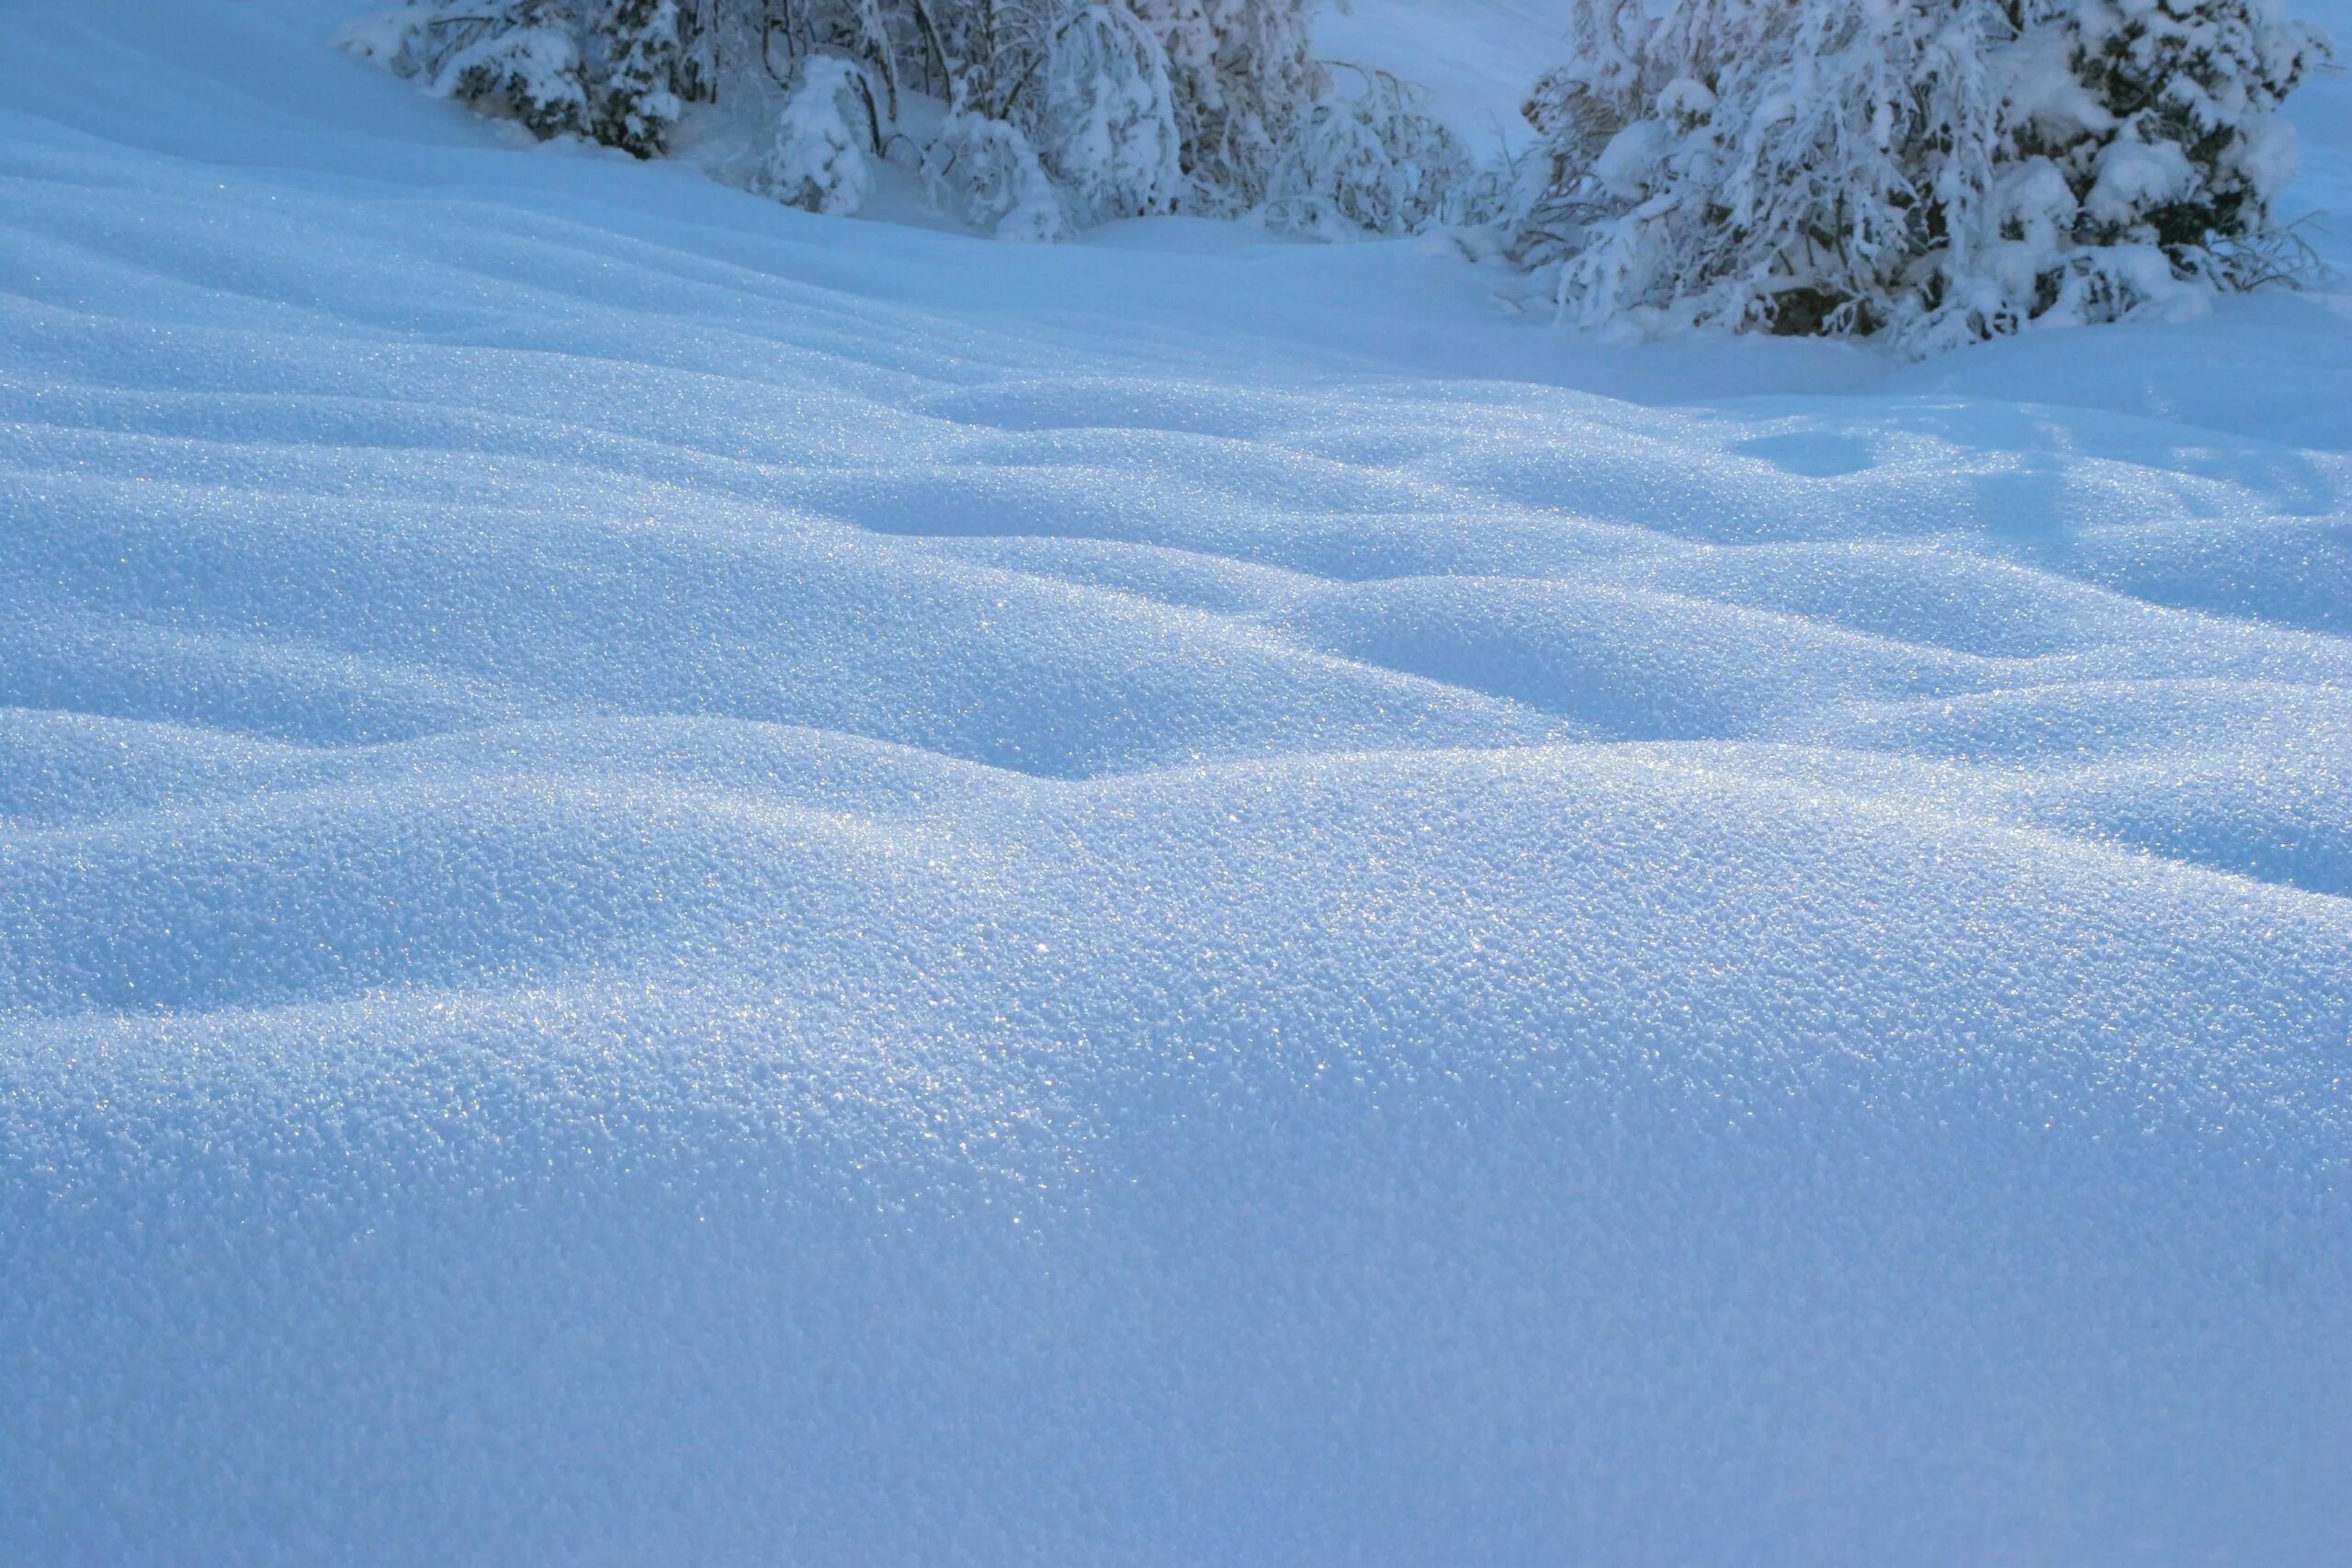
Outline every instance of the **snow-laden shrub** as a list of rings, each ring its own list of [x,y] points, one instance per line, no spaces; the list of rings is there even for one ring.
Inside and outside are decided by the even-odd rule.
[[[345,47],[379,59],[398,74],[417,78],[433,95],[455,98],[484,113],[517,120],[541,138],[587,131],[593,118],[579,15],[566,0],[414,0],[401,11],[356,25],[344,35]]]
[[[1243,217],[1314,231],[1406,232],[1441,220],[1449,209],[1443,187],[1468,166],[1462,146],[1393,82],[1345,93],[1312,54],[1312,0],[409,0],[402,9],[351,32],[345,41],[439,90],[548,134],[573,131],[648,157],[664,152],[685,105],[728,98],[770,105],[780,119],[775,152],[743,178],[788,200],[837,211],[862,187],[833,133],[857,122],[834,102],[847,79],[828,59],[854,73],[869,112],[864,157],[906,156],[942,204],[998,233],[1043,238],[1110,219],[1173,211]],[[812,92],[823,100],[796,111],[797,97]]]
[[[1330,96],[1330,76],[1313,53],[1312,0],[1126,0],[1135,13],[1158,39],[1167,58],[1187,175],[1193,184],[1192,209],[1214,212],[1251,210],[1262,204],[1300,152],[1301,133],[1317,105]]]
[[[1005,120],[971,113],[950,114],[926,152],[922,170],[926,188],[938,207],[972,227],[1007,240],[1048,241],[1062,238],[1068,230],[1059,196],[1035,151],[1019,128]]]
[[[786,204],[822,213],[846,214],[857,211],[868,193],[872,177],[866,152],[871,140],[870,90],[854,63],[835,56],[817,56],[805,62],[799,79],[778,117],[774,144],[752,180],[753,188]]]
[[[1546,145],[1518,203],[1516,248],[1525,260],[1556,267],[1559,302],[1577,321],[1653,333],[1702,323],[1794,333],[1883,333],[1916,352],[2048,323],[2112,319],[2144,308],[2193,307],[2211,288],[2242,287],[2267,274],[2272,203],[2293,168],[2292,133],[2275,112],[2324,45],[2267,0],[1582,0],[1571,9],[1571,61],[1539,83],[1528,109]]]
[[[1477,167],[1459,136],[1419,109],[1413,89],[1385,73],[1365,73],[1358,94],[1329,93],[1317,100],[1295,134],[1295,152],[1276,165],[1267,207],[1287,228],[1329,235],[1354,231],[1398,235],[1477,216]]]
[[[1172,210],[1184,187],[1174,91],[1164,51],[1156,37],[1123,5],[1088,5],[1063,23],[1011,111],[1080,223]]]

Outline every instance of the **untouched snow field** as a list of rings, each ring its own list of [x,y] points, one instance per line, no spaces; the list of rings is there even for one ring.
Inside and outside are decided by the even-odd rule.
[[[1908,367],[1828,345],[1736,341],[1603,350],[1498,306],[1500,279],[1434,243],[1318,248],[1170,220],[1045,250],[786,211],[669,167],[526,147],[324,45],[353,7],[332,0],[0,0],[0,1561],[12,1564],[1493,1562],[1690,1564],[2315,1564],[2352,1561],[2352,312],[2341,293],[2233,301],[2206,321],[2048,334]],[[1436,60],[1431,6],[1363,0],[1347,26],[1467,115],[1538,0],[1467,5],[1458,50]],[[2306,93],[2304,207],[2352,210],[2352,94],[2339,76]]]

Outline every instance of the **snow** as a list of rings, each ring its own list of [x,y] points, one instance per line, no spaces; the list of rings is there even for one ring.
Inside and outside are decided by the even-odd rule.
[[[2098,177],[2084,203],[2093,216],[2110,222],[2126,222],[2142,208],[2177,198],[2188,188],[2194,175],[2187,156],[2177,142],[2152,144],[2120,138],[2102,150],[2098,158]]]
[[[1317,36],[1326,57],[1393,72],[1422,91],[1430,108],[1482,150],[1524,148],[1534,140],[1520,113],[1538,73],[1556,62],[1568,31],[1561,0],[1326,0]]]
[[[1439,240],[1317,247],[1201,220],[1150,220],[1044,248],[791,211],[674,167],[517,138],[327,46],[353,9],[334,0],[4,1],[0,42],[0,1561],[29,1564],[881,1562],[2326,1562],[2352,1552],[2352,303],[2328,290],[2227,301],[2203,320],[2038,333],[1912,366],[1828,344],[1712,340],[1615,349],[1500,307],[1508,280]],[[2300,96],[2299,211],[2352,206],[2352,95],[2339,75]],[[1349,24],[1406,67],[1445,8],[1359,4]],[[1464,10],[1449,106],[1504,49],[1501,6]]]

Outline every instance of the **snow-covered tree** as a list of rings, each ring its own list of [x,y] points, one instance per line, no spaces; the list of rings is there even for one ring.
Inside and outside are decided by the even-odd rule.
[[[941,209],[982,231],[1011,240],[1046,241],[1062,238],[1069,230],[1061,198],[1027,137],[1011,121],[967,112],[949,115],[923,156],[922,174],[928,192]]]
[[[1035,147],[1080,223],[1173,210],[1185,186],[1175,96],[1163,47],[1129,9],[1119,4],[1086,4],[1056,22],[1051,41],[1009,107],[1013,119]]]
[[[1404,232],[1441,220],[1468,161],[1458,141],[1419,109],[1402,85],[1376,75],[1344,92],[1312,52],[1312,0],[409,0],[403,10],[353,32],[346,40],[434,87],[549,135],[571,130],[648,157],[664,152],[686,105],[732,96],[759,102],[776,117],[773,151],[741,178],[788,201],[837,212],[859,199],[874,158],[905,156],[941,204],[995,233],[1041,239],[1110,219],[1170,211],[1243,216],[1305,231]],[[854,83],[864,117],[864,143],[841,96]],[[909,97],[933,100],[924,114],[904,118]]]
[[[1301,133],[1316,105],[1329,94],[1329,74],[1313,53],[1312,0],[1127,0],[1128,6],[1159,39],[1168,61],[1185,171],[1193,184],[1193,206],[1201,210],[1249,210],[1268,198],[1284,164],[1299,152]]]
[[[756,56],[762,68],[773,75],[781,70],[797,70],[801,62],[818,55],[831,54],[858,62],[878,82],[886,103],[895,106],[899,54],[888,0],[718,0],[712,27],[756,40]]]
[[[413,0],[402,10],[355,26],[345,34],[345,46],[378,58],[398,73],[417,78],[434,95],[453,97],[484,113],[514,118],[541,137],[586,132],[592,127],[591,96],[582,50],[585,32],[578,9],[565,0]]]
[[[1385,73],[1352,72],[1362,82],[1355,92],[1328,91],[1318,97],[1291,138],[1289,151],[1275,164],[1265,208],[1287,228],[1323,234],[1365,231],[1394,235],[1419,231],[1441,222],[1476,217],[1477,168],[1458,135],[1419,109],[1412,88]]]
[[[686,68],[684,54],[686,17],[676,0],[601,0],[592,33],[602,50],[602,68],[596,92],[597,138],[644,158],[666,152],[670,132],[682,114],[681,78]]]
[[[2272,204],[2295,168],[2293,130],[2276,115],[2280,102],[2328,50],[2323,37],[2259,0],[2169,0],[2165,4],[2086,0],[2074,16],[2069,65],[2098,110],[2086,121],[2071,119],[2063,107],[2026,98],[2015,135],[2021,150],[2053,159],[2080,199],[2079,232],[2091,244],[2153,243],[2185,270],[2229,269],[2240,259],[2211,245],[2258,234],[2269,224]]]
[[[863,203],[872,181],[868,159],[871,90],[854,63],[840,56],[822,55],[808,59],[780,114],[771,152],[752,181],[754,188],[789,205],[829,214],[854,214]]]
[[[2268,0],[1578,0],[1571,11],[1571,60],[1538,84],[1528,109],[1546,145],[1519,204],[1517,248],[1526,260],[1556,267],[1560,303],[1577,321],[1656,332],[1699,323],[1804,333],[1883,333],[1921,351],[2046,322],[2108,319],[2145,307],[2193,303],[2203,290],[2245,283],[2292,160],[2292,135],[2275,112],[2322,45]]]

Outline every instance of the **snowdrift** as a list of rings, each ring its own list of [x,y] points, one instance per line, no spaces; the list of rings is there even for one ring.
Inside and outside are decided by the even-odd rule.
[[[0,6],[0,1560],[26,1564],[888,1562],[2323,1562],[2352,1556],[2352,332],[2340,298],[2237,300],[2206,321],[2033,338],[1916,368],[1813,344],[1598,350],[1495,309],[1485,276],[1438,244],[1308,248],[1171,219],[1045,252],[787,211],[666,167],[519,144],[326,48],[345,8],[318,0]],[[2345,94],[2314,87],[2308,200],[2343,188]]]

